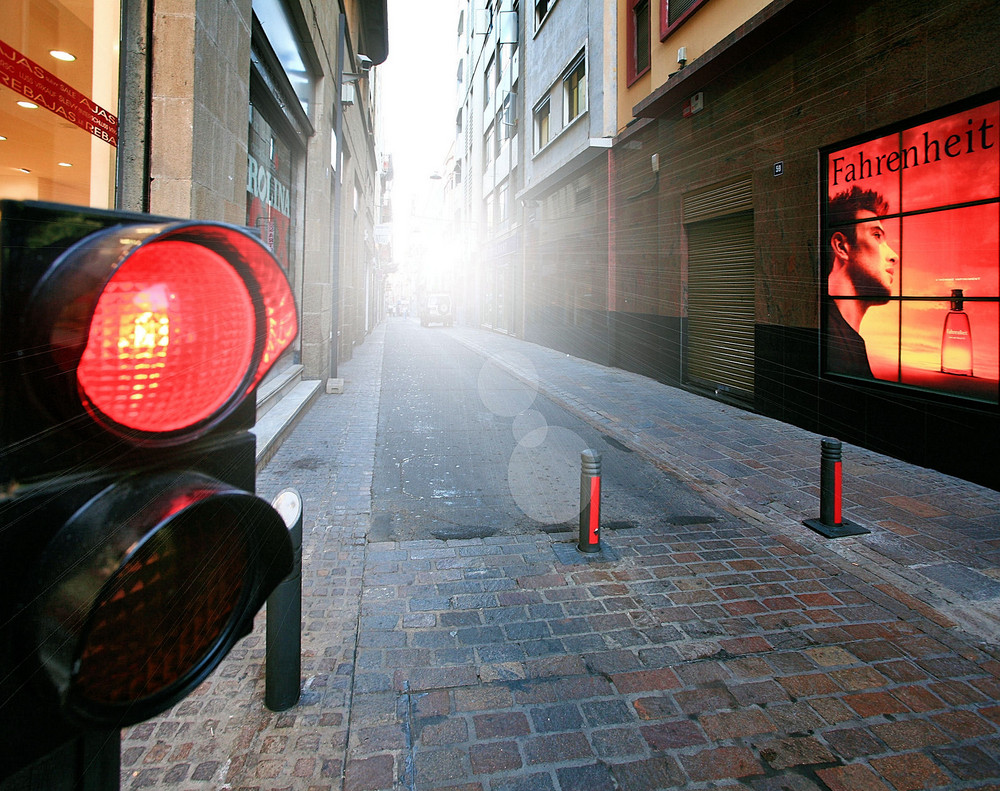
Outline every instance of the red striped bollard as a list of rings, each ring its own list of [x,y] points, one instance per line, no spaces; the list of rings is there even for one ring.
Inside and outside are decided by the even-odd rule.
[[[842,524],[842,443],[836,439],[824,438],[821,442],[821,492],[820,515],[821,520],[825,525],[838,526]]]
[[[577,549],[582,552],[593,553],[601,551],[599,530],[600,526],[601,468],[601,454],[589,449],[581,452],[580,521],[580,535]]]
[[[842,443],[837,439],[825,438],[821,440],[820,519],[805,520],[805,525],[827,537],[833,538],[867,533],[871,531],[842,518],[843,477],[842,472]]]

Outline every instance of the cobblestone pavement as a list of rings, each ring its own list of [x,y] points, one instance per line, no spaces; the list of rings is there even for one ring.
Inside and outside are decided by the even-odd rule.
[[[669,788],[775,791],[897,791],[928,788],[1000,790],[1000,669],[997,618],[1000,493],[845,445],[845,516],[872,530],[868,535],[827,541],[800,524],[818,515],[819,438],[809,432],[510,338],[464,328],[443,330],[685,481],[705,498],[699,513],[668,515],[669,530],[645,526],[605,532],[599,555],[577,554],[568,532],[450,541],[366,543],[385,325],[381,326],[342,368],[344,395],[322,395],[258,479],[263,497],[293,484],[305,498],[303,689],[300,704],[280,714],[264,708],[263,620],[194,694],[161,717],[123,732],[122,788],[517,791],[644,791]]]

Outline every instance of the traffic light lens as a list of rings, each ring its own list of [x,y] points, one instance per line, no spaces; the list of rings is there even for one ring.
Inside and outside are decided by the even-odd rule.
[[[225,258],[203,245],[181,240],[161,239],[137,248],[116,270],[99,297],[91,323],[87,344],[76,373],[86,406],[125,428],[146,432],[167,432],[188,428],[214,415],[241,386],[251,365],[256,339],[255,305],[240,275]]]
[[[240,605],[249,564],[240,540],[224,544],[221,539],[233,537],[233,514],[222,511],[212,530],[205,530],[206,509],[193,508],[173,520],[133,551],[103,588],[100,598],[93,607],[74,682],[74,695],[87,702],[88,707],[126,705],[152,698],[190,680],[216,649],[221,638],[232,630],[231,622]]]

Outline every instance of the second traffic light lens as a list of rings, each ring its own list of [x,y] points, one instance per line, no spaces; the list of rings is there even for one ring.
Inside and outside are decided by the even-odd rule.
[[[220,640],[232,630],[231,622],[239,607],[249,563],[232,510],[216,508],[210,499],[183,512],[137,547],[108,581],[93,609],[75,675],[74,694],[89,707],[134,704],[161,694],[182,683],[215,651]]]
[[[76,375],[87,406],[121,426],[143,432],[167,432],[188,428],[214,415],[241,387],[251,366],[256,336],[255,305],[240,275],[221,255],[199,244],[165,238],[138,248],[117,270],[100,295],[91,323],[88,341]]]

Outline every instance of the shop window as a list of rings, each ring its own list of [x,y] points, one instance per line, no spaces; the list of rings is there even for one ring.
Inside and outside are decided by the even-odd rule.
[[[564,110],[564,125],[567,125],[584,112],[587,107],[587,88],[586,61],[585,52],[581,52],[574,63],[568,70],[563,78]]]
[[[118,142],[118,49],[120,34],[120,4],[89,0],[39,2],[35,0],[5,0],[0,38],[0,198],[45,200],[104,208],[115,206],[116,147]]]
[[[291,233],[293,213],[293,159],[292,150],[256,106],[251,105],[248,144],[247,207],[247,225],[256,231],[281,264],[289,276],[293,278]]]
[[[1000,101],[992,101],[874,134],[865,140],[823,151],[823,273],[823,373],[870,380],[997,404],[1000,375],[1000,162],[996,153],[1000,137]]]

